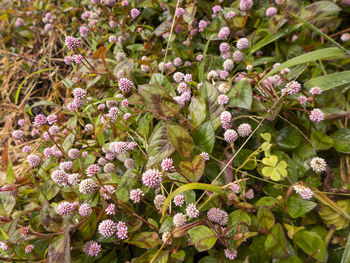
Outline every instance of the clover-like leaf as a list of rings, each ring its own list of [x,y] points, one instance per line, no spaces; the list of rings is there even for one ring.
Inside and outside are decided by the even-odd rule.
[[[266,165],[262,170],[262,174],[266,177],[268,177],[275,181],[279,181],[283,178],[281,177],[286,177],[288,173],[286,169],[287,167],[287,163],[284,161],[282,161],[278,162],[278,157],[275,155],[271,155],[271,156],[267,158],[263,158],[262,162]]]

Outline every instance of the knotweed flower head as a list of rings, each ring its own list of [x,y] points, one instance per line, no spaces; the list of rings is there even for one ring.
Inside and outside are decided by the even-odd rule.
[[[84,179],[86,180],[82,180],[79,185],[79,191],[84,194],[90,194],[95,192],[97,188],[97,184],[91,179]]]
[[[173,165],[173,160],[170,158],[166,158],[162,160],[161,165],[163,171],[174,171],[175,169]]]
[[[117,225],[113,220],[109,219],[105,220],[104,220],[99,224],[98,229],[99,232],[102,236],[106,237],[110,237],[114,235],[117,230]]]
[[[217,101],[218,99],[218,104],[221,105],[226,105],[229,101],[229,99],[226,95],[222,94],[220,96],[219,94]]]
[[[182,213],[176,213],[178,214],[174,215],[173,219],[173,223],[175,227],[179,227],[185,224],[186,224],[187,220],[186,215],[185,215]]]
[[[322,93],[322,89],[319,87],[314,87],[310,89],[310,93],[313,95],[318,95]]]
[[[238,136],[236,131],[232,129],[227,129],[224,134],[224,138],[226,142],[231,143],[232,143],[237,140]]]
[[[92,257],[97,257],[99,253],[101,250],[101,245],[99,244],[95,241],[88,241],[90,242],[86,242],[83,247],[83,252],[88,255]]]
[[[312,170],[318,173],[320,173],[326,170],[327,165],[325,160],[324,159],[319,157],[316,157],[312,159],[310,163]]]
[[[153,202],[157,210],[161,211],[165,202],[166,198],[164,195],[163,195],[160,194],[156,195]]]
[[[236,44],[237,49],[242,50],[248,48],[249,44],[249,42],[247,38],[242,38],[238,40]]]
[[[92,212],[92,208],[91,208],[90,204],[86,203],[82,203],[84,204],[81,204],[78,210],[78,212],[81,216],[86,217],[90,216],[91,212]]]
[[[223,68],[227,71],[231,71],[234,67],[234,62],[230,59],[226,59],[223,64]]]
[[[230,260],[234,260],[237,256],[237,250],[232,250],[229,248],[228,248],[224,250],[225,257],[229,259]]]
[[[130,80],[126,78],[121,78],[118,82],[119,89],[123,92],[126,93],[130,92],[130,91],[133,86],[133,82]]]
[[[128,238],[128,228],[125,223],[126,222],[119,221],[117,225],[117,237],[123,240]]]
[[[35,154],[31,154],[27,157],[27,161],[30,166],[34,168],[38,166],[39,166],[40,162],[41,162],[41,158],[37,155]]]
[[[145,195],[144,194],[140,188],[136,188],[138,189],[134,189],[130,191],[130,200],[131,200],[135,203],[140,203],[141,197]]]
[[[181,194],[179,194],[175,196],[173,200],[173,201],[176,206],[182,206],[185,202],[184,196]]]
[[[268,18],[272,18],[273,17],[277,14],[278,10],[277,8],[273,7],[269,7],[266,11],[266,15]]]
[[[186,215],[190,218],[197,218],[199,215],[199,210],[197,209],[195,204],[193,203],[189,204],[186,208]]]
[[[81,47],[81,42],[77,39],[71,36],[67,36],[65,40],[65,43],[67,47],[69,50],[73,50],[77,48]]]
[[[210,158],[208,153],[204,152],[203,152],[199,155],[206,161],[208,161]]]
[[[234,61],[234,62],[238,63],[242,61],[243,59],[243,53],[240,51],[235,51],[232,56]]]
[[[162,175],[160,171],[156,169],[150,169],[148,170],[142,174],[142,181],[144,185],[153,188],[157,188],[162,180]]]
[[[308,101],[308,98],[302,95],[298,97],[298,100],[301,105],[306,105]]]
[[[241,0],[239,6],[240,10],[245,11],[247,11],[251,9],[253,5],[253,1],[251,0]]]
[[[175,12],[175,16],[179,18],[180,17],[185,13],[185,10],[183,8],[179,7],[180,8],[177,8]]]
[[[309,119],[314,122],[320,122],[324,120],[324,114],[320,109],[316,108],[314,109],[310,112],[310,114]]]
[[[230,31],[228,27],[224,27],[222,28],[221,28],[218,34],[218,37],[221,39],[225,39],[223,40],[227,39],[230,34]]]
[[[140,14],[140,11],[138,9],[134,8],[130,11],[130,14],[133,19],[137,18]]]
[[[227,225],[228,219],[228,213],[223,210],[219,208],[212,208],[207,212],[207,216],[209,220],[218,224],[222,226],[223,226]]]
[[[244,137],[250,136],[249,135],[252,131],[251,125],[246,123],[242,123],[244,124],[239,125],[237,129],[237,131],[239,135],[239,136]]]

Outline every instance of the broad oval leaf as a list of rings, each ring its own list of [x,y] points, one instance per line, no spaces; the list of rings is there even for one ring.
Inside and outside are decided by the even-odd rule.
[[[319,235],[314,232],[304,230],[302,231],[298,231],[294,236],[294,240],[295,242],[305,253],[322,262],[325,260],[326,251],[325,244],[323,240]]]
[[[184,156],[189,157],[194,147],[194,143],[192,138],[188,132],[188,131],[181,127],[177,125],[175,125],[169,124],[168,126],[167,124],[167,129],[169,138],[172,144],[179,153]]]
[[[145,104],[145,107],[156,117],[162,119],[167,119],[175,115],[179,112],[179,107],[176,101],[171,97],[166,89],[159,85],[153,84],[147,84],[138,86],[138,90],[139,94],[142,98]]]
[[[312,209],[316,207],[316,203],[314,202],[301,199],[300,198],[290,197],[289,199],[288,197],[287,204],[288,212],[291,217],[296,218],[304,216],[307,212],[311,211]]]
[[[198,182],[200,179],[204,171],[205,165],[205,160],[199,155],[197,155],[193,160],[189,161],[183,161],[179,163],[179,168],[182,173],[192,182]]]
[[[216,236],[214,231],[207,227],[202,225],[193,228],[188,231],[190,237],[189,242],[190,244],[194,244],[196,248],[199,252],[205,251],[211,249],[215,244],[218,238]]]
[[[237,83],[236,84],[234,88],[231,88],[227,95],[230,99],[228,105],[235,107],[246,109],[250,110],[252,104],[253,94],[250,82],[246,79],[242,79]]]
[[[197,130],[193,137],[196,147],[197,147],[202,151],[206,152],[210,154],[213,150],[215,142],[215,134],[214,130],[210,121],[208,121],[201,125]]]
[[[205,119],[206,117],[206,105],[204,99],[201,97],[193,97],[189,106],[189,112],[188,116],[189,120],[191,120],[195,127],[199,127]]]
[[[345,129],[340,129],[331,135],[331,137],[333,140],[334,144],[334,148],[339,152],[346,153],[350,153],[350,129],[349,129],[343,128]]]
[[[157,163],[171,155],[175,150],[175,147],[170,143],[169,138],[167,131],[167,127],[165,125],[161,125],[161,126],[154,130],[151,137],[149,142],[149,146],[147,151],[148,157],[149,159],[147,163],[147,167],[149,167]]]
[[[154,248],[155,247],[161,244],[162,242],[159,238],[157,233],[155,232],[140,232],[142,233],[138,233],[125,240],[124,242],[135,245],[141,248],[148,249]]]

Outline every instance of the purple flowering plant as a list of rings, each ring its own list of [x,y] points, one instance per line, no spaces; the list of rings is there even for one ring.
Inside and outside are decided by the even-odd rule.
[[[349,88],[350,1],[299,1],[279,0],[263,2],[249,0],[187,1],[139,0],[27,1],[4,1],[0,14],[0,59],[1,106],[0,223],[0,262],[153,262],[347,262],[350,251],[348,232],[350,217],[350,169]]]

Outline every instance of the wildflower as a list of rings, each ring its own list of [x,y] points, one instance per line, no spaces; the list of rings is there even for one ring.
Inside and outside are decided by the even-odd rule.
[[[73,50],[80,47],[81,45],[80,41],[77,39],[71,36],[67,36],[69,37],[66,37],[65,42],[66,45],[69,50]]]
[[[102,236],[106,237],[110,237],[114,235],[114,234],[117,230],[117,225],[113,220],[107,219],[108,220],[104,220],[99,224],[98,229],[99,232]]]
[[[207,75],[207,79],[209,80],[217,78],[218,76],[217,72],[213,70],[211,70]]]
[[[105,173],[112,173],[115,169],[115,165],[112,163],[108,163],[104,165],[103,170]]]
[[[230,260],[234,260],[237,256],[237,250],[232,250],[228,248],[224,250],[225,257],[229,259]]]
[[[204,152],[203,152],[199,155],[206,161],[210,159],[210,158],[208,153]]]
[[[299,184],[295,185],[293,187],[296,193],[298,193],[301,197],[302,199],[306,200],[310,200],[312,198],[313,194],[313,193],[310,188],[304,186]]]
[[[228,219],[228,214],[223,210],[219,208],[212,208],[207,212],[207,216],[210,221],[217,223],[222,226],[223,226],[227,225]]]
[[[198,23],[199,32],[203,32],[206,27],[207,27],[209,23],[204,20],[200,20],[199,25]]]
[[[237,140],[238,136],[236,131],[232,129],[227,129],[224,134],[224,138],[226,142],[231,143],[232,143]]]
[[[183,195],[181,194],[179,194],[175,196],[173,200],[174,204],[177,206],[182,206],[184,204],[185,200]]]
[[[74,160],[79,158],[80,156],[80,151],[77,149],[73,149],[75,148],[71,149],[68,151],[68,155],[71,159],[75,159]]]
[[[144,185],[150,187],[154,188],[158,187],[160,183],[162,180],[162,175],[160,171],[156,169],[150,169],[148,170],[142,174],[142,181]]]
[[[247,11],[251,9],[253,5],[253,1],[251,0],[241,0],[239,6],[240,10],[245,11]]]
[[[57,115],[53,114],[52,114],[48,116],[47,117],[46,119],[48,124],[51,125],[55,124],[57,121]]]
[[[189,204],[186,208],[186,215],[190,218],[197,218],[199,215],[199,211],[196,207],[194,203]]]
[[[115,215],[115,205],[113,204],[108,204],[108,205],[105,209],[106,214],[109,215]]]
[[[236,13],[235,15],[235,12],[231,11],[229,11],[226,16],[227,19],[231,19],[231,18],[235,17]]]
[[[234,62],[230,59],[226,59],[223,64],[223,68],[227,71],[229,71],[233,69],[234,67]]]
[[[20,228],[19,231],[21,236],[25,238],[29,235],[30,231],[30,228],[28,226],[24,226]]]
[[[128,169],[132,169],[134,166],[134,160],[130,158],[126,158],[128,159],[125,159],[124,164],[124,166]]]
[[[25,253],[31,253],[34,248],[34,245],[30,244],[26,246],[25,249]]]
[[[277,8],[273,7],[269,7],[266,11],[266,15],[268,18],[272,18],[273,17],[277,14],[278,10]]]
[[[7,251],[9,248],[8,244],[5,243],[0,241],[0,247],[2,250]]]
[[[79,31],[81,36],[81,37],[86,38],[88,36],[89,30],[87,27],[84,26],[80,27]]]
[[[178,87],[177,90],[180,94],[182,94],[189,91],[188,87],[187,89],[187,84],[185,82],[181,82]]]
[[[185,10],[183,8],[179,7],[180,8],[177,8],[175,12],[175,16],[179,18],[180,17],[185,13]]]
[[[78,210],[78,212],[81,216],[86,217],[90,216],[90,215],[92,211],[92,210],[91,206],[87,203],[82,203],[84,204],[81,204]]]
[[[99,165],[95,164],[93,164],[89,166],[86,170],[86,172],[88,177],[92,177],[92,176],[97,174],[100,172],[100,168]]]
[[[320,109],[316,108],[312,110],[309,117],[311,121],[316,122],[320,122],[324,120],[324,114]]]
[[[92,132],[94,128],[92,124],[86,124],[84,128],[86,130],[84,131],[91,132]]]
[[[186,215],[185,215],[182,213],[176,213],[178,214],[174,215],[173,219],[173,223],[175,227],[179,227],[185,224],[186,224],[187,218],[186,220]]]
[[[197,61],[201,61],[203,59],[203,55],[199,54],[200,55],[197,55],[196,59]]]
[[[74,173],[76,174],[68,174],[67,179],[67,181],[70,186],[74,186],[78,184],[80,181],[80,174]]]
[[[220,115],[220,119],[222,123],[224,123],[231,122],[232,118],[232,117],[231,113],[227,111],[223,111]]]
[[[18,120],[17,124],[22,127],[25,126],[26,122],[26,120],[25,119],[22,119]]]
[[[230,51],[230,45],[226,42],[224,42],[220,44],[219,49],[221,53],[225,52]]]
[[[18,140],[22,138],[23,138],[24,134],[25,133],[21,130],[16,130],[11,133],[11,134],[14,139]]]
[[[40,162],[41,162],[41,158],[37,155],[35,154],[31,154],[27,157],[27,161],[31,167],[34,167],[32,168],[39,166]]]
[[[226,95],[222,94],[220,96],[219,94],[217,101],[218,99],[218,104],[220,105],[224,105],[228,103],[229,101],[229,99]]]
[[[238,194],[240,192],[240,188],[239,184],[235,183],[234,184],[230,186],[230,188],[234,193]]]
[[[133,19],[137,18],[140,14],[140,11],[138,9],[134,8],[133,8],[130,13],[130,14]]]
[[[173,65],[176,67],[178,67],[182,65],[182,59],[179,57],[175,58],[173,61]]]
[[[140,188],[136,188],[138,189],[134,189],[130,191],[130,199],[135,203],[140,203],[140,200],[143,195],[144,197],[144,194]]]
[[[112,35],[110,37],[109,35],[108,41],[109,39],[109,43],[116,43],[118,41],[116,37],[117,36]]]
[[[346,42],[350,40],[350,33],[345,33],[343,34],[342,34],[340,38],[342,42]]]
[[[117,237],[123,240],[128,238],[128,228],[124,222],[120,221],[119,221],[117,225]]]
[[[101,245],[99,244],[95,241],[88,241],[90,242],[86,242],[83,247],[83,252],[92,257],[97,257],[101,249]]]
[[[238,62],[237,63],[242,61],[243,59],[243,53],[240,51],[235,51],[232,56],[234,60],[234,62]]]
[[[254,197],[254,190],[253,189],[249,189],[246,193],[245,197],[248,199],[253,199]]]
[[[67,162],[63,162],[59,164],[59,166],[60,170],[67,171],[71,170],[73,166],[73,162],[71,161],[65,161]]]
[[[312,159],[310,164],[312,169],[313,170],[318,173],[325,171],[327,166],[326,162],[323,158],[317,157],[316,157]]]
[[[126,78],[121,78],[118,82],[119,89],[123,92],[126,93],[130,92],[130,90],[133,86],[133,82],[130,80]]]
[[[45,124],[46,124],[47,121],[45,116],[42,114],[38,114],[40,115],[36,115],[34,119],[34,126],[39,127]]]
[[[230,31],[228,27],[224,27],[222,28],[221,28],[218,34],[218,37],[221,39],[227,39],[230,34]]]
[[[296,81],[292,81],[288,83],[287,83],[286,87],[283,89],[282,90],[282,94],[286,94],[291,95],[297,94],[300,90],[301,88],[301,84]]]
[[[301,105],[306,105],[306,104],[308,100],[308,98],[302,95],[298,97],[298,100]]]
[[[221,6],[217,5],[216,5],[212,7],[212,10],[214,14],[216,14],[221,11],[222,11],[222,10]]]
[[[110,150],[114,153],[118,154],[122,154],[126,153],[128,145],[128,143],[126,142],[112,142],[110,146]]]
[[[171,235],[171,232],[169,231],[167,231],[163,233],[162,236],[162,241],[165,242],[170,239]]]
[[[24,25],[24,22],[22,18],[17,18],[15,24],[16,27],[19,27]]]
[[[156,195],[154,199],[154,202],[153,202],[157,210],[162,210],[164,203],[166,199],[166,197],[162,195],[158,194],[160,195]]]
[[[103,185],[105,186],[101,187],[99,191],[102,197],[107,200],[111,199],[111,195],[115,193],[116,190],[114,186],[110,185]]]
[[[310,93],[313,95],[318,95],[322,93],[322,89],[319,87],[314,87],[310,89]]]
[[[96,191],[97,186],[95,182],[91,179],[86,179],[82,181],[81,181],[79,185],[79,191],[84,194],[90,194]]]
[[[173,160],[170,158],[166,158],[162,160],[161,165],[162,169],[165,171],[174,171],[175,169],[173,165]]]
[[[185,74],[184,79],[184,81],[188,83],[192,81],[192,74]]]
[[[241,50],[245,49],[249,46],[249,42],[247,38],[242,38],[238,40],[236,44],[237,49]]]
[[[238,134],[242,137],[246,137],[252,132],[251,125],[246,123],[242,123],[244,124],[239,125],[237,129]]]
[[[75,207],[72,203],[65,201],[61,203],[57,206],[57,213],[62,216],[65,216],[70,214],[75,208]]]

